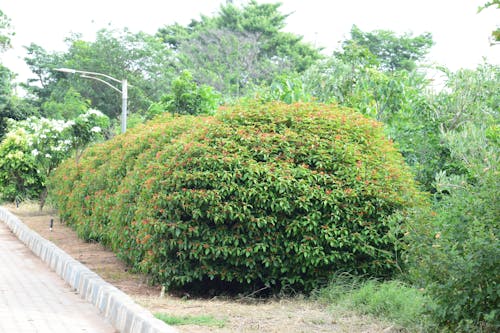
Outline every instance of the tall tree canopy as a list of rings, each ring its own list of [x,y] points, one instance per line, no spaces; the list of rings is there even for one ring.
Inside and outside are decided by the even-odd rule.
[[[426,33],[413,37],[410,33],[399,36],[392,31],[384,30],[377,30],[369,32],[364,32],[354,24],[351,30],[351,39],[345,40],[342,45],[343,50],[337,54],[342,58],[363,57],[374,57],[370,60],[375,60],[380,68],[387,71],[408,70],[409,71],[415,69],[418,61],[423,59],[434,43],[430,33]]]
[[[12,91],[12,87],[11,82],[13,73],[9,69],[4,66],[0,64],[0,141],[5,133],[6,123],[8,118],[13,118],[14,115],[9,106],[11,99]]]
[[[14,83],[15,74],[10,69],[6,67],[0,62],[0,141],[4,135],[7,124],[7,119],[11,119],[18,120],[26,118],[32,111],[28,104],[14,95],[15,84]],[[0,9],[0,53],[4,52],[11,47],[11,37],[15,34],[11,29],[10,20]]]
[[[4,51],[10,47],[10,43],[13,33],[11,30],[10,19],[6,16],[8,15],[4,14],[2,10],[0,10],[0,51]]]
[[[218,14],[212,17],[202,16],[198,21],[194,20],[185,27],[178,24],[169,25],[159,29],[157,34],[170,49],[176,51],[183,66],[192,72],[197,81],[211,85],[222,92],[233,95],[240,95],[247,88],[253,84],[269,83],[274,76],[282,73],[303,72],[320,57],[319,50],[302,41],[302,37],[282,31],[286,24],[287,14],[283,14],[279,11],[281,4],[274,3],[259,4],[255,1],[250,1],[246,6],[238,7],[230,3],[221,6]]]
[[[127,30],[120,31],[103,29],[97,33],[95,41],[90,42],[81,39],[80,35],[73,35],[67,39],[68,51],[61,53],[51,53],[46,51],[40,46],[33,44],[28,47],[28,56],[25,60],[37,77],[28,83],[27,89],[38,98],[38,102],[45,116],[54,116],[45,106],[63,102],[71,86],[80,94],[84,103],[89,99],[93,107],[100,110],[112,119],[116,119],[121,113],[121,96],[115,91],[107,87],[103,83],[78,76],[54,71],[55,68],[62,67],[101,73],[120,79],[127,79],[131,86],[129,90],[129,109],[133,112],[144,110],[148,108],[152,101],[156,101],[164,94],[166,89],[175,75],[175,62],[172,56],[172,51],[166,48],[158,38],[142,33],[132,33]]]

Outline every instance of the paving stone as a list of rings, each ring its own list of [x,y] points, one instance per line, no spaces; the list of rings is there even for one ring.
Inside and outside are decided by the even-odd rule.
[[[78,321],[74,321],[69,314],[62,318],[53,316],[59,312],[63,313],[74,305],[74,299],[59,298],[58,294],[52,293],[52,281],[46,283],[41,279],[42,286],[38,285],[34,288],[30,279],[18,279],[16,275],[37,276],[39,271],[51,272],[65,288],[63,293],[69,294],[73,297],[78,294],[78,302],[90,306],[93,311],[101,315],[101,319],[111,324],[117,332],[130,333],[175,333],[177,330],[154,317],[150,312],[137,304],[127,295],[112,285],[106,282],[95,273],[60,249],[55,245],[27,227],[14,215],[0,206],[0,218],[8,227],[1,223],[1,227],[5,229],[6,242],[3,246],[13,246],[15,250],[9,251],[0,247],[1,252],[18,252],[22,255],[31,255],[31,262],[19,257],[14,260],[18,265],[11,264],[9,274],[3,274],[6,281],[10,280],[10,284],[5,290],[10,290],[2,301],[2,292],[0,287],[0,311],[4,307],[7,314],[14,318],[4,324],[0,321],[0,333],[36,332],[40,333],[47,332],[109,332],[105,330],[94,330],[79,326]],[[22,308],[27,311],[35,303],[39,305],[35,309],[44,308],[42,321],[38,311],[26,320],[22,316],[22,312],[13,314],[9,309]],[[17,295],[23,291],[34,301],[19,305]],[[29,268],[23,273],[18,272],[16,267],[36,263],[43,266]],[[0,256],[0,286],[4,285],[2,281],[2,256]],[[19,286],[18,290],[11,293],[10,285]],[[40,294],[37,290],[41,288],[50,292]],[[17,243],[13,237],[12,233],[18,238]],[[82,312],[84,318],[88,315]],[[3,242],[0,236],[0,244]],[[51,298],[51,302],[46,301]]]
[[[72,292],[70,286],[63,281],[55,272],[50,271],[48,267],[14,236],[4,223],[0,223],[0,332],[17,333],[26,333],[30,332],[45,333],[91,332],[100,333],[116,332],[115,328],[100,315],[99,310]]]

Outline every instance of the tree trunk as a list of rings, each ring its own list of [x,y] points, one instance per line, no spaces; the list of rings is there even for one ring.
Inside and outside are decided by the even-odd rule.
[[[47,187],[45,187],[40,194],[39,199],[40,199],[39,206],[40,211],[42,211],[47,199],[48,191]]]

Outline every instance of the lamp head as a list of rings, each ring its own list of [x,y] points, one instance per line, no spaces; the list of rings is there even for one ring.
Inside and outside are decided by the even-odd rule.
[[[67,68],[55,68],[57,69],[53,69],[56,71],[68,73],[75,74],[76,72],[76,70]]]

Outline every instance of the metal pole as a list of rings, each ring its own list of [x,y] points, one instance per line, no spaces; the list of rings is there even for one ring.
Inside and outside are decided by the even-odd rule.
[[[122,79],[122,87],[121,91],[122,93],[122,105],[121,126],[121,133],[125,133],[126,132],[127,124],[127,103],[128,95],[127,88],[128,88],[126,79]]]
[[[122,104],[121,127],[121,133],[125,133],[127,125],[127,112],[128,88],[128,84],[127,79],[121,80],[122,89],[121,90],[116,87],[108,82],[96,76],[100,76],[105,78],[116,82],[120,82],[120,80],[114,78],[108,75],[100,73],[77,70],[66,68],[57,68],[53,70],[62,72],[75,74],[76,73],[81,74],[81,77],[92,79],[99,81],[107,85],[116,91],[120,92],[122,95]]]

